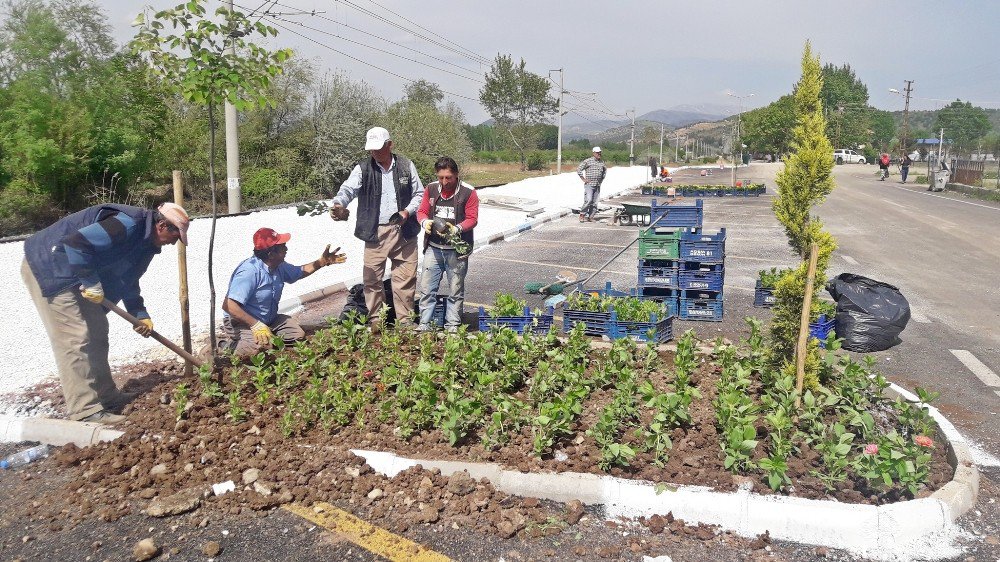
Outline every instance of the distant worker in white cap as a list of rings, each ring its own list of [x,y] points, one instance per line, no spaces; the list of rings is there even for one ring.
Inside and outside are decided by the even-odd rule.
[[[600,146],[594,146],[592,150],[593,156],[582,161],[577,170],[578,175],[584,183],[585,192],[583,205],[580,210],[580,222],[591,222],[597,211],[601,185],[606,175],[607,169],[602,159],[602,152]]]
[[[163,203],[156,211],[132,206],[111,204],[98,205],[77,212],[34,234],[24,242],[25,256],[21,269],[21,275],[38,310],[52,346],[66,403],[66,413],[70,419],[98,423],[117,423],[125,418],[116,413],[136,396],[119,391],[112,378],[108,359],[109,347],[109,325],[103,301],[123,302],[127,311],[143,322],[133,329],[146,338],[153,332],[153,324],[140,292],[139,280],[155,255],[159,254],[163,246],[187,241],[189,218],[184,208],[172,203]]]
[[[423,194],[424,189],[415,166],[410,160],[392,151],[393,143],[387,130],[376,126],[367,132],[365,148],[371,154],[356,165],[334,199],[330,215],[334,220],[343,221],[349,218],[348,204],[357,197],[358,201],[355,236],[366,243],[363,258],[363,279],[365,290],[365,300],[371,322],[385,305],[383,281],[386,260],[390,260],[394,309],[400,325],[412,325],[418,260],[417,239],[420,229],[416,216]]]

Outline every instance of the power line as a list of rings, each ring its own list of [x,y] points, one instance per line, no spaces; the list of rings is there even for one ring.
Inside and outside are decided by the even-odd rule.
[[[417,80],[412,79],[358,58],[315,39],[276,22],[271,22],[277,27],[336,53],[380,71],[403,80],[409,83],[415,83]],[[446,94],[476,102],[480,102],[479,98],[474,98],[464,95],[448,91],[442,89],[441,92]]]
[[[449,74],[475,82],[482,84],[483,80],[464,75],[442,68],[432,65],[377,47],[358,41],[354,40],[292,20],[271,15],[266,16],[273,21],[280,21],[307,29],[325,35],[362,46],[373,50],[387,54]],[[430,56],[415,50],[414,51],[426,56]]]
[[[425,31],[432,34],[435,34],[435,32],[424,27],[385,6],[380,5],[372,0],[367,0],[380,9],[384,10]],[[480,63],[490,63],[491,61],[475,52],[447,39],[443,39],[448,43],[469,54],[473,60],[478,59]]]

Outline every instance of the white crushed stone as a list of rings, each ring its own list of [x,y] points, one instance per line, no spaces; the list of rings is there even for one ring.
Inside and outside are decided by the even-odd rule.
[[[252,254],[252,233],[264,226],[292,234],[287,261],[294,264],[306,263],[318,257],[328,243],[347,253],[348,263],[328,267],[299,282],[285,287],[283,299],[295,296],[361,276],[363,242],[353,237],[357,204],[353,201],[351,220],[335,223],[327,215],[299,217],[294,207],[223,218],[217,221],[213,264],[217,311],[215,320],[221,323],[221,303],[228,287],[229,278],[238,263]],[[5,319],[16,322],[16,337],[0,350],[0,389],[8,393],[16,393],[54,376],[56,371],[48,338],[20,276],[24,242],[0,243],[0,278],[6,281]],[[490,194],[521,197],[537,200],[545,209],[545,213],[529,219],[524,212],[482,206],[475,234],[479,240],[531,221],[581,205],[583,196],[582,184],[574,170],[563,174],[528,179],[488,190]],[[174,341],[180,342],[181,336],[176,246],[167,246],[152,262],[141,281],[142,294],[157,331]],[[191,328],[194,335],[207,332],[209,316],[209,289],[206,271],[210,220],[192,220],[187,254]],[[140,358],[163,358],[172,355],[153,340],[137,336],[126,321],[110,313],[110,357],[112,364],[125,364]],[[610,167],[600,195],[606,197],[626,191],[647,181],[649,170],[646,166]],[[0,412],[9,415],[37,414],[38,409],[15,399],[0,403]]]

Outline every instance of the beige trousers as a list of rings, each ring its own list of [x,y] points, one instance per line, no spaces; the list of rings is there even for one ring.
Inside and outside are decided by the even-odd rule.
[[[51,343],[66,404],[66,411],[69,419],[78,420],[104,409],[103,403],[113,403],[119,391],[112,378],[108,360],[109,346],[109,324],[104,308],[83,298],[78,291],[71,288],[63,291],[52,297],[44,297],[34,275],[25,258],[22,262],[21,275],[38,311]]]
[[[375,318],[379,310],[385,305],[383,281],[386,259],[391,261],[391,280],[393,292],[393,302],[398,322],[402,324],[412,323],[418,257],[417,250],[417,237],[406,241],[402,236],[399,228],[391,225],[378,225],[377,230],[377,242],[366,242],[363,259],[363,279],[365,290],[365,301],[371,318]]]

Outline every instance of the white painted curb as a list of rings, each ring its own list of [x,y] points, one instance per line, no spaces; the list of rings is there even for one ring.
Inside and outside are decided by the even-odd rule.
[[[72,443],[81,447],[115,439],[125,433],[102,424],[91,423],[60,419],[40,418],[18,418],[0,415],[0,442],[36,442],[56,446],[60,446]]]

